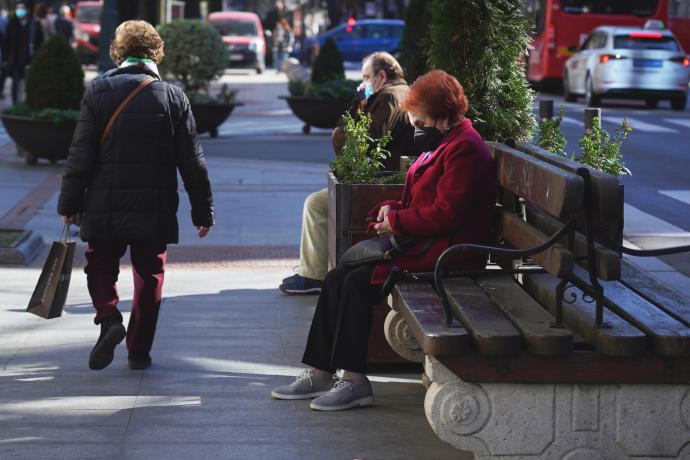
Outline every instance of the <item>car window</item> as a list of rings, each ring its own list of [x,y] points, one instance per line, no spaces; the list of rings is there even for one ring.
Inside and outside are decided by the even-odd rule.
[[[605,47],[606,46],[607,38],[607,34],[603,32],[600,32],[595,34],[595,38],[592,44],[593,49],[600,49]]]
[[[619,35],[614,38],[614,48],[619,49],[652,50],[660,50],[679,51],[679,46],[677,42],[673,37],[667,36],[656,37],[646,36],[637,36],[634,34]]]
[[[355,25],[353,26],[349,25],[344,28],[332,34],[331,37],[336,40],[351,39],[355,39],[362,38],[364,34],[364,27],[360,25]]]
[[[389,38],[391,30],[387,25],[381,24],[371,24],[366,27],[367,33],[367,37],[373,39],[378,39]]]
[[[77,10],[77,18],[79,22],[84,23],[100,23],[101,6],[80,6]]]
[[[214,20],[209,23],[223,36],[257,36],[258,34],[257,26],[255,21],[247,20]]]
[[[648,17],[655,14],[659,1],[657,0],[561,0],[561,7],[563,12],[571,14],[595,14],[618,15],[629,15],[641,17]]]
[[[397,38],[401,38],[403,34],[403,31],[404,27],[398,26],[389,26],[389,35],[392,37]]]
[[[584,41],[580,49],[581,50],[588,50],[592,49],[592,45],[595,38],[595,34],[592,34]]]

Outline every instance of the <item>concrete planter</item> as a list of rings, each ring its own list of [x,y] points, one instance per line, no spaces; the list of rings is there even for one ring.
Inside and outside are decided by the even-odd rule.
[[[280,98],[285,100],[295,116],[305,123],[303,130],[303,134],[309,134],[312,125],[319,128],[330,129],[335,128],[340,118],[346,111],[351,100],[347,99],[323,99],[304,96],[281,96]]]
[[[54,162],[66,159],[76,126],[76,120],[68,120],[57,122],[47,119],[40,119],[4,114],[0,114],[1,118],[6,130],[13,141],[26,152],[26,160],[28,164],[35,165],[40,157]]]
[[[36,233],[28,230],[0,229],[0,233],[10,237],[0,239],[0,264],[25,265],[29,263],[44,247],[44,243],[42,237]]]
[[[209,132],[210,136],[214,138],[218,136],[218,128],[232,113],[237,106],[244,105],[240,103],[192,103],[191,106],[195,120],[198,134]]]

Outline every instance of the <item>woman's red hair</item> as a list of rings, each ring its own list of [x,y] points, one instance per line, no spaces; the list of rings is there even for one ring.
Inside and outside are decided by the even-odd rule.
[[[405,110],[417,113],[423,113],[436,120],[448,119],[451,125],[458,123],[465,114],[468,108],[468,100],[460,83],[452,76],[442,70],[434,70],[420,77],[412,84],[408,95],[403,104]]]

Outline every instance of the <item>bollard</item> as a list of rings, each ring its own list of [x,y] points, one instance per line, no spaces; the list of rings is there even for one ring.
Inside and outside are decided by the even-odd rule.
[[[554,101],[549,99],[539,100],[539,117],[541,121],[545,120],[549,120],[553,118],[554,112]]]
[[[594,119],[597,118],[598,122],[597,128],[601,128],[601,108],[586,108],[584,112],[584,119],[585,131],[590,131],[593,127]]]

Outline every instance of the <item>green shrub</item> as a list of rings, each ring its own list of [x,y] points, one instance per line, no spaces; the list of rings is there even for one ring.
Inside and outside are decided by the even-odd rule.
[[[539,125],[535,141],[539,146],[548,151],[563,157],[567,156],[565,149],[568,141],[562,133],[561,129],[564,113],[564,108],[561,106],[557,117],[550,120],[546,119],[542,120]]]
[[[314,62],[312,68],[311,83],[321,83],[333,80],[341,80],[345,78],[343,62],[343,58],[334,40],[330,38],[326,40]]]
[[[533,95],[526,80],[523,61],[529,46],[531,26],[521,10],[521,2],[510,0],[488,0],[481,2],[470,0],[432,0],[429,39],[429,68],[444,70],[456,77],[463,86],[469,100],[468,116],[485,139],[502,141],[508,138],[523,140],[530,138],[536,123],[532,113]]]
[[[212,96],[207,93],[190,93],[189,98],[190,102],[195,103],[218,104],[229,104],[234,102],[238,91],[234,89],[229,89],[228,85],[224,83],[221,87],[220,93]]]
[[[406,76],[409,82],[412,82],[427,72],[428,30],[429,25],[431,0],[412,0],[409,4],[405,12],[405,25],[400,47],[400,63],[405,71]]]
[[[71,120],[75,121],[79,119],[80,111],[72,109],[57,109],[49,108],[37,110],[33,110],[31,107],[24,103],[20,103],[4,110],[3,113],[10,115],[43,119],[47,119],[57,123],[64,121]]]
[[[358,81],[343,79],[339,79],[320,83],[310,83],[306,85],[304,92],[305,95],[316,98],[333,99],[353,99],[356,94],[356,90],[359,83]]]
[[[84,75],[78,58],[75,52],[64,37],[53,37],[43,44],[38,50],[28,71],[26,79],[26,102],[32,111],[40,111],[46,109],[79,110],[81,101],[84,91]]]
[[[331,169],[340,182],[351,183],[373,183],[381,181],[381,173],[384,167],[383,161],[392,155],[386,148],[391,139],[390,132],[386,132],[381,139],[372,139],[369,134],[371,119],[370,115],[358,111],[355,117],[348,113],[342,116],[345,142],[341,151],[331,163]]]
[[[620,177],[627,174],[631,174],[630,170],[624,164],[621,149],[622,145],[632,131],[632,129],[626,119],[618,126],[614,135],[613,140],[608,132],[600,127],[599,119],[595,118],[593,122],[593,128],[587,131],[584,137],[578,142],[581,148],[581,155],[575,159],[580,163],[613,175]]]
[[[160,26],[158,31],[165,43],[165,56],[159,68],[163,75],[180,83],[185,91],[192,98],[194,93],[204,92],[208,94],[210,82],[222,76],[229,62],[228,50],[219,33],[211,26],[200,20],[176,20],[176,21]]]
[[[306,89],[306,85],[304,81],[298,79],[288,80],[288,90],[291,96],[304,96]]]

